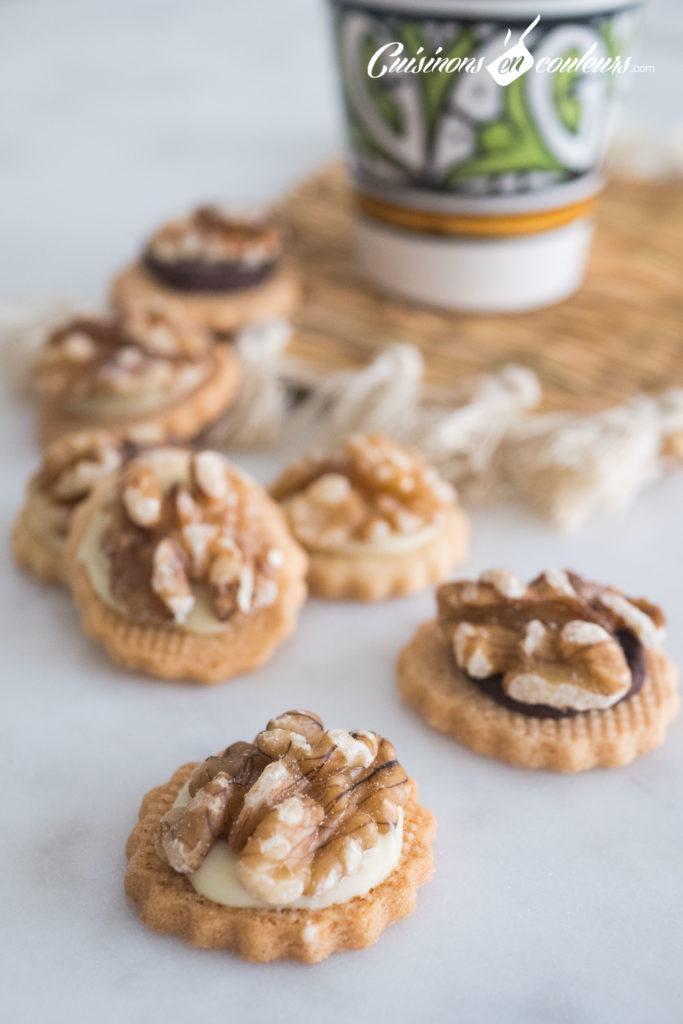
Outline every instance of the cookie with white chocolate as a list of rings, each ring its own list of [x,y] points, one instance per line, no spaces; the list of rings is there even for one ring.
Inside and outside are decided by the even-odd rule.
[[[123,435],[136,427],[155,427],[179,439],[191,439],[211,423],[226,409],[235,395],[241,370],[236,351],[215,344],[210,334],[181,315],[171,315],[157,304],[131,307],[123,314],[74,317],[53,331],[42,346],[34,371],[34,386],[42,401],[38,432],[43,445],[68,433],[89,429],[104,429]]]
[[[271,720],[251,743],[235,742],[219,754],[179,769],[167,784],[149,792],[143,801],[139,821],[127,844],[126,892],[139,906],[143,922],[160,931],[178,933],[194,945],[232,950],[248,960],[267,961],[285,957],[308,962],[320,961],[337,950],[362,948],[373,943],[388,924],[414,911],[417,888],[432,876],[433,816],[418,803],[416,786],[399,763],[393,744],[375,732],[326,729],[318,715],[296,709]]]
[[[616,588],[590,582],[574,573],[555,569],[544,572],[527,586],[508,570],[485,571],[476,581],[459,581],[441,586],[437,593],[438,617],[423,626],[400,654],[398,664],[399,688],[404,698],[432,725],[450,734],[475,751],[519,765],[565,771],[623,764],[661,744],[679,705],[675,667],[661,649],[666,623],[661,609],[644,599],[627,597]]]
[[[351,435],[339,451],[308,455],[286,469],[271,487],[271,494],[280,502],[293,533],[309,554],[309,586],[313,594],[332,599],[378,600],[409,594],[446,578],[456,563],[466,556],[470,528],[453,489],[419,453],[381,435]]]
[[[163,432],[153,427],[133,429],[124,435],[116,435],[106,430],[81,431],[56,439],[45,451],[41,466],[28,482],[24,504],[14,524],[12,538],[15,558],[20,567],[45,582],[64,582],[66,572],[63,556],[75,511],[89,496],[97,483],[120,468],[123,463],[141,451],[142,447],[164,441]]]
[[[166,447],[153,449],[131,460],[100,484],[75,513],[65,555],[71,587],[82,614],[85,631],[103,643],[112,658],[126,666],[166,678],[186,678],[200,683],[218,682],[262,663],[293,630],[305,594],[306,557],[289,533],[280,510],[264,491],[219,453]]]
[[[161,304],[170,312],[177,312],[219,335],[228,335],[253,320],[288,316],[293,312],[299,297],[298,279],[283,257],[284,233],[275,219],[265,214],[252,216],[236,214],[215,205],[204,205],[184,216],[163,224],[148,240],[138,261],[123,270],[112,285],[112,300],[117,307],[125,310],[133,305],[153,301]]]

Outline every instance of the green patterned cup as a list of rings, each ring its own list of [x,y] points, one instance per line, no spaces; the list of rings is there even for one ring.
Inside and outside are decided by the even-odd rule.
[[[595,206],[601,186],[601,169],[621,85],[625,79],[640,4],[623,0],[332,0],[336,48],[340,67],[358,211],[360,258],[367,275],[383,288],[421,302],[474,311],[514,311],[531,309],[563,300],[581,286],[592,236]]]

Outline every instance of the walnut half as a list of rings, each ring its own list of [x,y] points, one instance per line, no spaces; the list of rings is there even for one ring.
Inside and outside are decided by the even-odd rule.
[[[119,477],[109,525],[104,537],[104,546],[110,562],[112,586],[123,605],[130,608],[132,616],[184,626],[197,604],[197,595],[204,596],[215,618],[222,622],[271,606],[278,598],[282,552],[271,545],[256,487],[218,453],[207,450],[192,453],[179,449],[159,449],[126,464]]]
[[[77,316],[58,326],[45,340],[34,369],[34,384],[40,394],[51,401],[70,402],[106,397],[131,398],[153,392],[177,393],[197,382],[211,369],[212,343],[209,333],[174,313],[171,317],[163,307],[147,303],[143,305],[131,305],[125,313],[96,316]]]
[[[500,676],[503,690],[508,697],[521,703],[577,711],[608,708],[625,696],[631,687],[632,675],[620,637],[627,630],[645,647],[658,647],[665,622],[661,610],[643,600],[627,598],[616,589],[587,582],[576,574],[556,569],[545,572],[526,587],[510,570],[494,570],[483,574],[477,581],[462,581],[444,585],[438,590],[439,621],[443,634],[452,646],[457,665],[474,680]]]
[[[325,730],[322,721],[311,712],[294,710],[271,720],[252,744],[237,744],[197,766],[189,782],[189,803],[172,809],[161,819],[157,847],[160,856],[175,870],[185,874],[195,872],[218,837],[226,840],[238,857],[237,874],[248,892],[271,906],[289,906],[302,896],[320,896],[358,868],[365,853],[399,822],[399,809],[409,797],[409,781],[390,742],[370,731]]]
[[[403,447],[392,440],[378,435],[352,435],[337,454],[308,456],[286,469],[270,490],[273,496],[282,503],[294,532],[303,544],[313,548],[339,548],[351,542],[377,545],[393,536],[409,536],[433,525],[456,498],[453,490],[424,459],[419,453]]]

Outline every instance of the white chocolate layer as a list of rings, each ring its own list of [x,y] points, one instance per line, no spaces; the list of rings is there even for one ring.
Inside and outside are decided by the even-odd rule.
[[[337,547],[313,547],[309,546],[309,550],[324,552],[332,552],[352,556],[390,556],[413,551],[425,545],[432,540],[436,532],[436,526],[432,525],[409,534],[392,534],[380,542],[373,542],[351,541]]]
[[[181,382],[171,388],[126,395],[103,395],[82,400],[73,399],[65,403],[65,409],[72,415],[86,419],[109,420],[125,419],[148,413],[165,406],[195,389],[203,382],[207,375],[207,366],[199,365],[188,369]]]
[[[298,534],[289,512],[289,501],[285,501],[281,504],[287,516],[290,528],[297,538],[300,544],[308,550],[314,552],[362,557],[373,556],[390,556],[413,551],[430,542],[437,532],[437,523],[433,523],[411,533],[400,534],[392,533],[380,541],[363,541],[353,540],[338,544],[314,544],[304,539]]]
[[[403,839],[403,812],[400,808],[398,824],[384,835],[380,835],[376,845],[364,854],[357,869],[319,897],[302,897],[288,905],[287,909],[318,909],[347,902],[355,897],[364,895],[385,880],[396,867],[400,859]],[[230,850],[225,840],[217,840],[211,848],[202,866],[187,878],[199,894],[214,902],[233,907],[264,907],[269,906],[254,896],[244,887],[237,875],[238,855]],[[183,806],[190,797],[187,782],[176,798],[174,806]]]

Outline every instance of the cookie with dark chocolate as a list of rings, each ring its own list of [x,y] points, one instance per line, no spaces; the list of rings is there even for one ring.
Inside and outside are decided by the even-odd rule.
[[[661,609],[642,599],[628,598],[615,588],[591,583],[572,573],[550,569],[527,586],[506,569],[486,572],[477,580],[447,584],[438,589],[438,618],[422,626],[398,657],[399,688],[404,698],[432,725],[448,733],[473,750],[517,765],[573,772],[597,766],[618,766],[660,745],[679,705],[675,667],[661,650],[665,621]]]
[[[168,309],[178,311],[219,335],[228,335],[252,320],[288,316],[293,310],[299,297],[296,276],[283,262],[283,235],[278,225],[268,217],[250,218],[233,216],[216,206],[202,206],[183,218],[166,223],[149,239],[139,260],[121,273],[113,283],[112,296],[115,305],[124,308],[151,300],[164,303]]]

